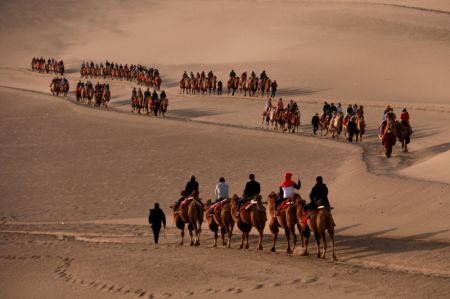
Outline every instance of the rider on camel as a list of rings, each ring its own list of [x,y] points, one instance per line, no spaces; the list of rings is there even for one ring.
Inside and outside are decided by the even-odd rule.
[[[264,114],[266,115],[268,113],[269,109],[273,107],[271,100],[271,98],[268,98],[266,102],[265,101],[264,110]]]
[[[235,78],[236,76],[236,74],[234,70],[233,69],[230,73],[230,78]]]
[[[266,81],[267,77],[265,70],[264,69],[260,75],[260,80],[264,81],[265,79]]]
[[[249,201],[255,196],[260,194],[260,185],[255,179],[255,175],[250,173],[249,177],[250,181],[246,183],[242,198],[238,200],[237,205],[237,215],[235,216],[239,217],[241,205],[248,201]]]
[[[199,192],[199,185],[194,175],[191,175],[190,179],[186,185],[184,191],[181,192],[181,196],[178,200],[176,208],[178,210],[180,206],[182,201],[188,197],[191,196],[194,191],[198,194]]]
[[[408,112],[406,108],[404,108],[400,116],[401,124],[407,127],[408,127],[410,135],[411,133],[412,135],[412,129],[410,125],[409,119],[410,117]]]
[[[291,178],[292,178],[292,173],[285,173],[284,176],[284,180],[281,182],[279,192],[279,197],[276,201],[275,203],[275,207],[276,211],[275,214],[277,217],[282,207],[281,203],[290,198],[294,193],[294,189],[295,189],[299,190],[301,186],[301,183],[299,178],[296,184]]]
[[[279,98],[278,103],[277,101],[277,106],[278,110],[283,109],[284,108],[284,104],[283,103],[282,98]]]

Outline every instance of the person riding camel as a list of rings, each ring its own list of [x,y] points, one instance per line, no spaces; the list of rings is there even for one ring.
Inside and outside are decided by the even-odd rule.
[[[315,209],[319,207],[318,203],[322,202],[321,203],[325,208],[329,209],[331,215],[331,208],[328,198],[328,190],[327,186],[323,182],[323,180],[322,176],[317,176],[316,179],[316,185],[313,187],[309,196],[310,198],[310,203],[306,205],[305,204],[304,210],[306,211],[310,211]],[[333,224],[334,227],[335,225],[334,221],[332,217],[332,215],[331,217]]]
[[[272,98],[268,98],[266,102],[265,101],[264,110],[264,114],[265,116],[268,112],[270,108],[271,109],[273,107],[271,99]]]
[[[260,184],[255,179],[255,175],[250,173],[249,177],[250,181],[246,183],[242,198],[238,200],[237,205],[237,215],[235,216],[239,217],[240,213],[240,209],[241,205],[249,201],[255,196],[260,194]]]
[[[148,101],[149,98],[150,100],[151,95],[151,91],[150,93],[149,89],[148,87],[144,93],[144,100],[147,101]]]
[[[356,116],[360,118],[360,119],[364,119],[364,106],[360,105],[357,111],[356,112]]]
[[[163,100],[164,100],[168,97],[167,96],[164,90],[163,90],[160,95],[160,99]]]
[[[410,117],[408,112],[406,108],[404,108],[400,116],[401,124],[407,127],[408,127],[410,135],[411,133],[412,135],[412,128],[409,121]]]
[[[299,108],[296,102],[294,101],[292,105],[292,111],[290,112],[295,113],[299,111]]]
[[[182,78],[184,79],[188,78],[188,75],[186,71],[184,71]]]
[[[293,100],[290,100],[287,106],[287,110],[290,112],[292,112],[293,106]]]
[[[254,71],[252,71],[251,76],[252,79],[255,79],[256,77],[256,75]]]
[[[279,98],[278,103],[277,101],[277,106],[278,110],[283,109],[284,109],[284,106],[282,98]]]
[[[184,190],[181,192],[181,196],[178,200],[176,208],[177,208],[177,212],[182,202],[182,201],[193,194],[194,190],[196,193],[197,194],[199,194],[199,185],[194,175],[191,175],[190,179],[187,183]]]
[[[208,78],[211,79],[215,76],[214,75],[211,69],[208,74]]]
[[[265,71],[264,69],[260,75],[260,80],[265,81],[267,78],[267,76]]]
[[[324,115],[328,114],[330,110],[330,105],[326,102],[328,101],[325,101],[323,107],[323,115]]]
[[[234,70],[233,69],[230,73],[230,78],[235,78],[236,76],[236,74]]]
[[[275,214],[277,217],[282,207],[281,203],[290,198],[294,193],[294,189],[295,189],[299,190],[301,186],[301,183],[299,178],[296,184],[291,178],[292,178],[292,173],[285,173],[284,176],[284,180],[281,182],[279,192],[279,197],[275,202],[275,210],[276,210]]]

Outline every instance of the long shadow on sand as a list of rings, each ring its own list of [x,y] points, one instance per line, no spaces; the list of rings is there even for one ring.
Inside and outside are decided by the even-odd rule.
[[[278,96],[301,96],[314,94],[319,93],[323,91],[330,90],[328,89],[317,89],[299,88],[282,88],[278,90],[276,94]]]

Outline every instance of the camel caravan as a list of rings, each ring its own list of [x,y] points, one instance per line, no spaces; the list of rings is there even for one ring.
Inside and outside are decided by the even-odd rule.
[[[276,96],[276,92],[278,87],[276,80],[271,81],[264,70],[258,78],[253,70],[250,76],[248,76],[246,71],[241,74],[241,76],[237,76],[235,71],[233,70],[229,74],[229,79],[227,82],[227,86],[228,94],[234,96],[236,92],[245,96],[256,97],[260,95],[263,97],[267,96],[272,98]]]
[[[284,233],[288,242],[286,252],[292,254],[297,244],[297,232],[301,240],[301,255],[308,255],[309,238],[312,232],[316,240],[318,258],[325,259],[328,246],[327,235],[331,243],[332,255],[333,262],[337,260],[334,243],[334,223],[328,199],[315,198],[308,205],[298,193],[294,193],[286,198],[272,191],[267,197],[267,201],[263,202],[263,198],[259,193],[249,197],[244,194],[242,198],[235,194],[230,197],[221,198],[214,200],[209,199],[205,205],[199,195],[198,190],[193,190],[189,196],[183,191],[180,199],[170,206],[176,227],[181,230],[181,238],[180,245],[184,245],[185,228],[188,228],[191,246],[199,246],[202,226],[205,217],[209,228],[213,233],[213,247],[217,247],[219,236],[223,247],[231,247],[233,232],[235,225],[241,233],[240,249],[248,249],[250,232],[254,229],[257,233],[257,250],[263,250],[263,235],[267,220],[273,242],[270,251],[275,252],[280,229],[284,229]]]
[[[102,79],[136,81],[138,85],[145,86],[149,88],[154,88],[159,91],[162,83],[162,80],[160,75],[158,69],[141,65],[125,64],[125,65],[107,61],[103,65],[103,63],[83,62],[80,69],[80,74],[82,78],[100,78]]]
[[[285,108],[281,97],[276,106],[272,106],[271,98],[268,98],[265,104],[262,115],[262,120],[261,127],[266,129],[279,130],[285,132],[293,133],[297,132],[300,125],[300,121],[301,113],[297,103],[292,100],[291,99]]]
[[[50,88],[50,92],[54,95],[59,96],[61,95],[66,97],[69,91],[69,84],[68,80],[64,77],[56,77],[54,78],[53,78],[49,86]]]
[[[203,70],[201,73],[197,72],[196,76],[191,70],[190,75],[185,71],[182,76],[182,78],[180,81],[180,94],[193,95],[197,94],[206,95],[222,95],[223,84],[221,80],[218,80],[216,75],[211,71],[210,71],[207,76]]]
[[[82,103],[86,102],[87,104],[92,105],[92,104],[96,107],[103,107],[107,108],[109,103],[111,99],[111,94],[109,84],[103,83],[102,84],[98,83],[94,87],[91,81],[83,82],[79,81],[76,88],[76,98],[77,102]]]
[[[62,76],[64,75],[64,63],[62,60],[58,61],[57,60],[48,58],[47,60],[41,57],[42,58],[37,58],[33,57],[31,64],[31,70],[36,72],[43,73],[51,73],[58,74]]]
[[[160,115],[160,116],[165,117],[169,104],[167,96],[164,90],[158,95],[157,91],[153,89],[153,93],[151,93],[148,87],[144,93],[140,87],[137,91],[135,86],[132,91],[131,100],[131,112],[141,114],[141,109],[144,114],[150,115],[151,114],[156,117]]]
[[[335,137],[340,136],[343,131],[344,133],[345,139],[352,143],[354,136],[356,141],[362,141],[362,137],[365,132],[366,125],[364,119],[364,106],[353,105],[349,104],[347,108],[345,118],[341,103],[335,105],[334,103],[328,104],[325,100],[322,115],[319,119],[318,114],[313,117],[312,122],[314,134],[320,124],[321,136],[330,136]]]
[[[406,108],[403,109],[400,117],[400,121],[397,120],[394,112],[392,108],[388,105],[384,111],[383,120],[378,129],[378,135],[384,148],[384,151],[387,158],[389,158],[392,156],[392,152],[397,140],[401,143],[402,148],[402,152],[408,152],[408,145],[410,142],[410,138],[413,132],[409,120],[409,114]]]

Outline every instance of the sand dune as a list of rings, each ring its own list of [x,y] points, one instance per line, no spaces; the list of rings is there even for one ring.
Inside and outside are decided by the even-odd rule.
[[[449,134],[450,8],[448,1],[385,0],[369,1],[170,1],[73,1],[59,2],[1,1],[0,6],[0,206],[0,296],[6,298],[36,297],[41,298],[84,298],[123,297],[156,298],[180,297],[255,298],[312,296],[344,298],[385,297],[446,298],[450,290],[449,222],[450,210]],[[168,210],[191,174],[198,176],[202,199],[211,198],[218,177],[225,176],[233,193],[241,193],[249,173],[255,173],[265,195],[277,190],[285,170],[302,179],[301,195],[306,199],[317,175],[322,175],[329,188],[336,226],[338,263],[317,260],[312,256],[284,255],[286,240],[280,235],[277,254],[267,252],[272,237],[266,226],[263,252],[238,250],[239,231],[235,228],[231,249],[210,247],[212,235],[204,223],[200,248],[179,247],[179,231],[174,227]],[[52,75],[33,73],[28,69],[32,56],[64,58],[72,90],[79,78],[79,65],[85,60],[141,63],[158,67],[171,103],[165,120],[130,114],[129,99],[133,82],[109,81],[113,98],[109,109],[96,109],[75,103],[73,92],[66,98],[50,97],[48,88]],[[299,133],[287,134],[261,129],[262,98],[179,95],[178,82],[183,71],[212,70],[224,81],[231,69],[265,71],[279,83],[279,96],[297,101],[303,114]],[[311,116],[320,111],[323,101],[364,104],[368,129],[362,144],[350,144],[339,138],[313,136],[309,123]],[[414,133],[408,154],[395,147],[393,159],[385,159],[376,132],[385,105],[390,103],[398,113],[405,106],[410,111]],[[146,219],[148,210],[158,200],[168,215],[168,226],[159,246],[152,245]],[[251,249],[257,246],[252,234]]]

